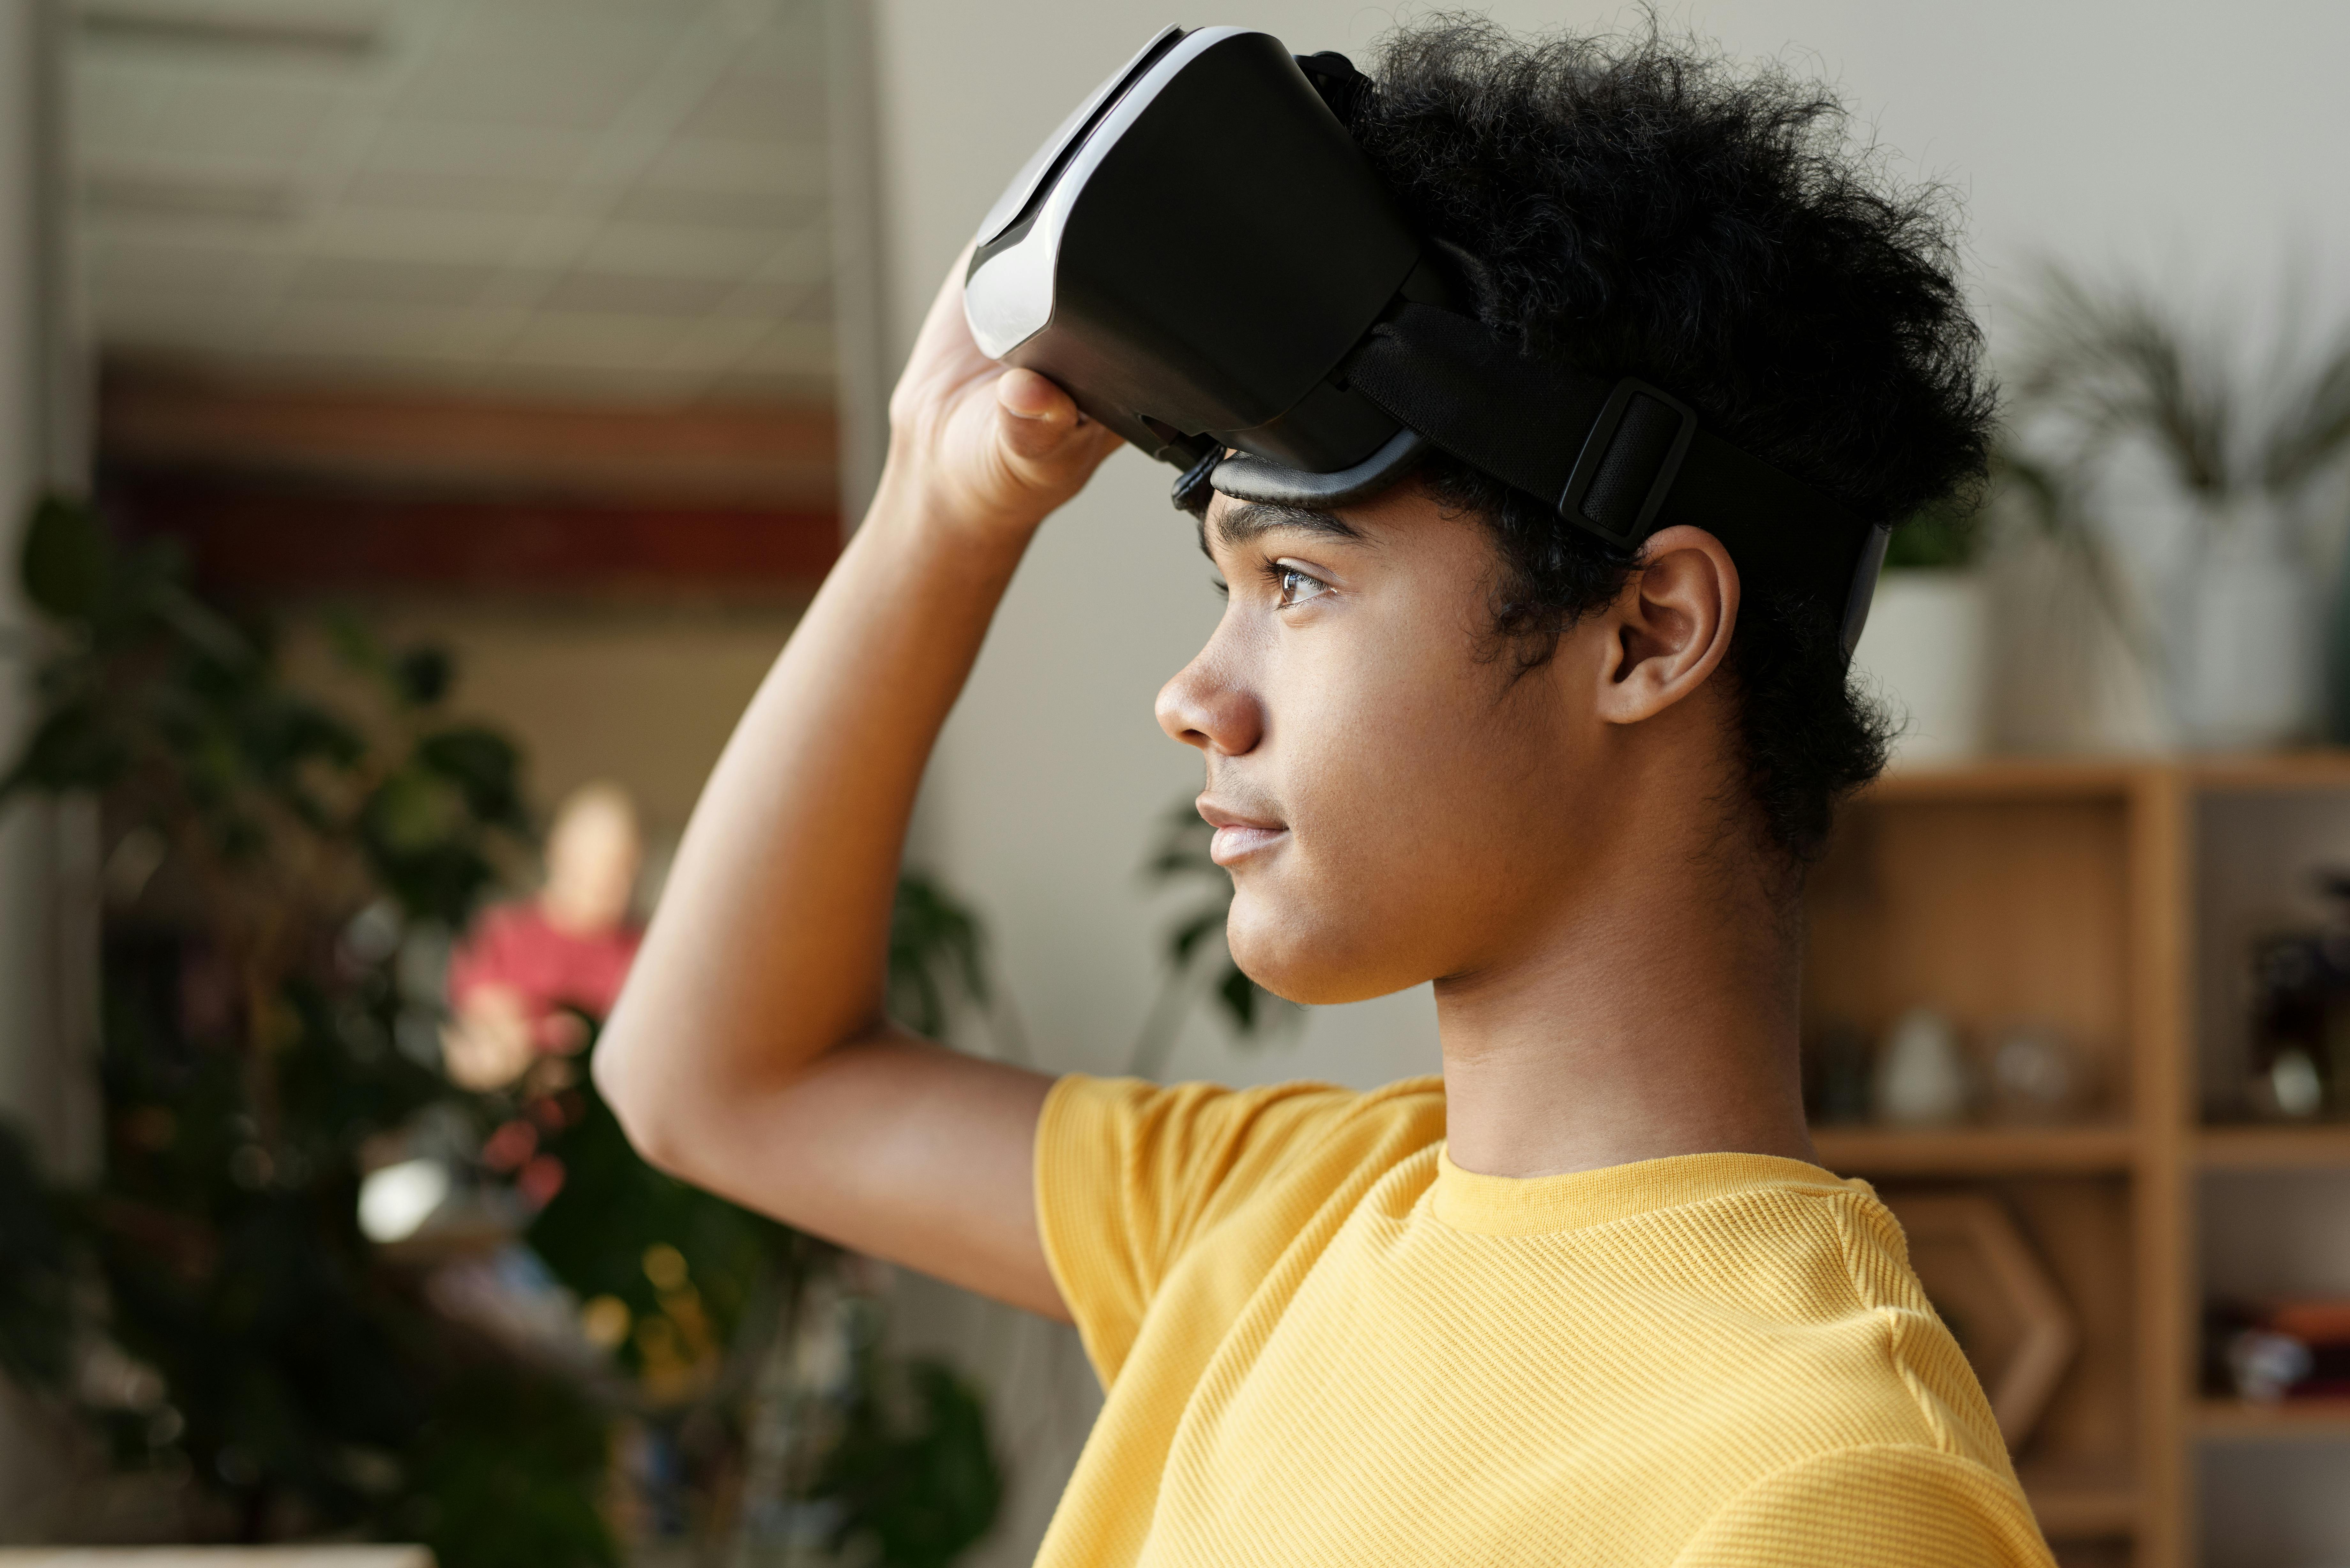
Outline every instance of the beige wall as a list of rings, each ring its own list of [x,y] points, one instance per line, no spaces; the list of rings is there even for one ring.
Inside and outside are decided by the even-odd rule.
[[[795,623],[799,607],[786,603],[762,608],[421,601],[379,606],[365,613],[366,623],[391,647],[428,641],[454,654],[458,677],[450,705],[452,716],[485,722],[509,733],[523,748],[528,802],[543,813],[571,789],[594,778],[618,781],[636,794],[655,852],[674,843],[732,727]],[[296,614],[287,650],[296,678],[328,691],[348,691],[349,677],[339,670],[315,624]]]

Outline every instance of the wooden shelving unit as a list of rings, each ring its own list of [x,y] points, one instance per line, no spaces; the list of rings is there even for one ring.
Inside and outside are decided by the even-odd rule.
[[[2022,1462],[2018,1467],[2019,1476],[2046,1533],[2060,1541],[2128,1538],[2137,1530],[2141,1513],[2136,1480],[2126,1463],[2071,1462],[2051,1459]]]
[[[2268,810],[2271,799],[2338,795],[2350,823],[2350,752],[2278,756],[2177,761],[2009,760],[1888,774],[1850,809],[1807,894],[1806,1023],[1856,1025],[1877,1037],[1910,1005],[1932,1004],[1977,1038],[2020,1023],[2054,1026],[2095,1063],[2104,1088],[2093,1121],[2062,1127],[1972,1127],[1930,1131],[1823,1127],[1814,1140],[1830,1168],[1874,1180],[1898,1212],[1903,1192],[1968,1188],[1999,1196],[2054,1278],[2080,1323],[2082,1348],[2042,1420],[2017,1453],[2019,1473],[2062,1562],[2183,1568],[2197,1561],[2196,1451],[2203,1444],[2350,1441],[2350,1403],[2257,1406],[2201,1397],[2198,1337],[2203,1293],[2196,1230],[2205,1173],[2350,1171],[2350,1127],[2198,1126],[2229,1003],[2210,981],[2235,933],[2216,929],[2235,865],[2210,871],[2212,812]]]
[[[2199,1131],[2193,1145],[2197,1162],[2208,1170],[2350,1169],[2350,1126],[2303,1127],[2208,1127]]]
[[[1832,1168],[1877,1176],[1924,1177],[1992,1177],[2016,1174],[2124,1172],[2130,1168],[2136,1153],[2135,1131],[2125,1124],[2045,1128],[1969,1127],[1910,1131],[1871,1127],[1822,1127],[1814,1133],[1814,1145]]]
[[[2298,1401],[2264,1405],[2228,1399],[2208,1399],[2199,1402],[2195,1416],[2195,1429],[2208,1441],[2275,1441],[2281,1439],[2350,1440],[2350,1401]]]

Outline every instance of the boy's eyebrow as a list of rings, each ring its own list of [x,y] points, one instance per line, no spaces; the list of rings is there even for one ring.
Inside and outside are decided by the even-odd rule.
[[[1364,538],[1360,532],[1332,513],[1264,503],[1243,503],[1224,509],[1214,524],[1217,542],[1226,548],[1236,548],[1266,533],[1284,528],[1358,541]],[[1204,518],[1200,524],[1201,552],[1209,553],[1208,524]]]

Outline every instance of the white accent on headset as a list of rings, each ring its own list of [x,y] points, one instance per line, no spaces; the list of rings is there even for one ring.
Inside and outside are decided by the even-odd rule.
[[[1254,29],[1220,26],[1197,29],[1165,55],[1128,89],[1077,150],[1053,185],[1026,235],[988,259],[966,282],[963,296],[967,321],[980,349],[998,360],[1047,325],[1053,314],[1055,270],[1063,228],[1076,200],[1103,158],[1167,83],[1210,47]],[[1056,150],[1067,130],[1066,122],[1000,199],[980,231],[983,241],[1003,226],[1025,202],[1035,170]],[[1080,117],[1118,77],[1090,97]],[[1020,201],[1004,212],[1016,191]]]
[[[994,254],[966,280],[963,297],[967,321],[979,348],[991,358],[1000,359],[1050,322],[1054,300],[1053,274],[1058,238],[1057,223],[1047,241],[1043,218],[1021,243]]]
[[[984,245],[1008,228],[1027,202],[1053,161],[1097,109],[1101,102],[1134,71],[1135,66],[1180,26],[1165,27],[1114,74],[1105,79],[1061,124],[1020,170],[983,220],[978,231],[978,244]]]

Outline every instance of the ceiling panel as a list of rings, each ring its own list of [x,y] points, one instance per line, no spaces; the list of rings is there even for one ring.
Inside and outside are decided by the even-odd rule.
[[[660,400],[823,395],[830,387],[822,16],[816,0],[83,0],[75,43],[76,139],[91,315],[101,349],[122,359],[230,361],[239,370],[431,383],[454,389]]]

